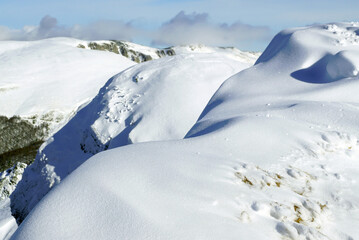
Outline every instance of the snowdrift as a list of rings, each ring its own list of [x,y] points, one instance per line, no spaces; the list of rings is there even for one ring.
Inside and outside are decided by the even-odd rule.
[[[105,84],[106,80],[115,74],[135,64],[135,63],[122,56],[100,51],[89,51],[75,47],[83,41],[69,38],[55,38],[37,41],[25,42],[18,42],[0,41],[0,61],[1,65],[0,74],[0,104],[1,114],[10,117],[14,115],[25,116],[42,115],[54,111],[66,116],[80,106],[93,98],[97,93],[99,88]]]
[[[81,40],[66,38],[55,38],[38,41],[0,41],[0,129],[0,156],[1,162],[0,173],[0,198],[7,198],[21,178],[21,173],[11,174],[11,166],[18,166],[20,161],[28,163],[34,160],[37,149],[45,139],[52,134],[72,116],[82,104],[88,103],[111,76],[135,64],[127,58],[107,52],[92,51],[76,48]],[[10,200],[1,200],[0,207],[0,239],[7,239],[16,228],[16,224],[10,213]]]
[[[133,143],[151,141],[178,139],[182,139],[198,118],[201,112],[213,94],[224,80],[254,63],[247,58],[236,61],[228,57],[229,53],[202,53],[182,54],[175,56],[151,61],[134,66],[115,76],[108,81],[91,103],[78,112],[73,119],[42,146],[36,158],[35,163],[26,169],[22,181],[18,186],[12,197],[13,214],[21,221],[35,205],[53,186],[57,184],[82,163],[96,153],[109,149]]]
[[[12,239],[239,239],[359,239],[359,185],[359,140],[358,120],[359,116],[359,79],[357,75],[359,50],[358,37],[359,23],[338,23],[286,30],[276,36],[254,66],[235,75],[226,81],[213,96],[197,122],[182,140],[134,144],[99,153],[85,162],[43,198],[20,226]]]

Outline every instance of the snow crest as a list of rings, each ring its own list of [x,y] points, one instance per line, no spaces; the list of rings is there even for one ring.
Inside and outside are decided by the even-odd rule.
[[[222,82],[234,74],[250,66],[253,62],[246,59],[239,61],[234,61],[225,54],[219,53],[193,53],[177,55],[172,57],[155,60],[134,66],[115,76],[108,81],[91,103],[79,111],[75,117],[40,149],[35,161],[24,173],[24,180],[18,186],[12,197],[13,214],[21,221],[47,192],[81,164],[96,153],[109,149],[133,143],[151,141],[181,139],[196,121],[203,108]]]
[[[77,239],[102,238],[125,239],[271,239],[318,240],[337,239],[350,240],[359,238],[359,187],[359,127],[359,78],[355,72],[358,66],[359,46],[356,41],[358,30],[358,23],[336,23],[286,30],[276,36],[254,66],[239,73],[224,82],[206,106],[197,122],[182,140],[165,141],[134,144],[99,153],[89,159],[64,180],[39,203],[20,226],[12,239],[65,239],[71,237]]]

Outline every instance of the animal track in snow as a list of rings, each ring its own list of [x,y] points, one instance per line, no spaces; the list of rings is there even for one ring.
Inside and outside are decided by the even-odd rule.
[[[241,187],[242,191],[254,197],[245,200],[241,199],[240,205],[250,206],[245,212],[243,208],[238,218],[240,222],[246,223],[255,222],[258,218],[270,218],[277,222],[274,230],[281,235],[282,239],[352,239],[350,235],[332,229],[340,220],[333,218],[340,212],[346,211],[346,215],[356,215],[359,211],[359,204],[350,200],[355,198],[355,191],[349,191],[357,186],[349,174],[344,174],[344,169],[348,167],[359,168],[359,146],[357,138],[348,134],[336,132],[326,132],[321,135],[321,139],[318,143],[293,152],[292,154],[280,160],[286,163],[265,169],[254,164],[240,162],[234,169],[235,183]],[[352,174],[356,174],[354,170]],[[245,203],[242,201],[250,201]]]

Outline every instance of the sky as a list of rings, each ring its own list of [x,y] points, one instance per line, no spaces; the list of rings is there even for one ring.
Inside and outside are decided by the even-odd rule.
[[[45,38],[62,36],[90,40],[104,40],[109,39],[126,40],[150,46],[162,47],[185,44],[198,43],[214,46],[233,46],[243,50],[263,51],[275,34],[281,30],[287,28],[304,26],[313,24],[343,21],[359,21],[359,15],[357,11],[359,4],[359,0],[303,0],[299,1],[289,0],[129,0],[125,1],[119,0],[93,0],[89,1],[79,0],[0,0],[0,40],[36,40]]]

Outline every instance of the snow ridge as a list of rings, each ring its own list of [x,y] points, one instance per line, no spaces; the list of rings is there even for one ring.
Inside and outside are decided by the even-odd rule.
[[[133,143],[164,140],[181,139],[196,121],[200,113],[210,98],[224,80],[236,73],[250,66],[253,62],[245,58],[240,61],[235,61],[228,57],[229,53],[203,53],[181,54],[168,58],[164,58],[140,64],[130,68],[111,78],[100,91],[90,104],[80,110],[70,122],[42,146],[33,165],[26,169],[24,176],[25,181],[21,182],[12,196],[12,203],[13,213],[20,222],[47,192],[81,164],[96,153],[109,149]]]
[[[273,40],[254,66],[236,74],[224,82],[211,99],[195,124],[182,140],[139,143],[121,147],[98,153],[86,161],[43,198],[20,226],[12,239],[65,239],[70,237],[78,239],[100,238],[129,239],[297,239],[315,240],[339,239],[350,240],[359,238],[359,190],[358,186],[359,156],[359,131],[357,121],[359,117],[359,76],[355,73],[358,69],[359,46],[356,40],[359,29],[358,23],[332,23],[282,31]]]

